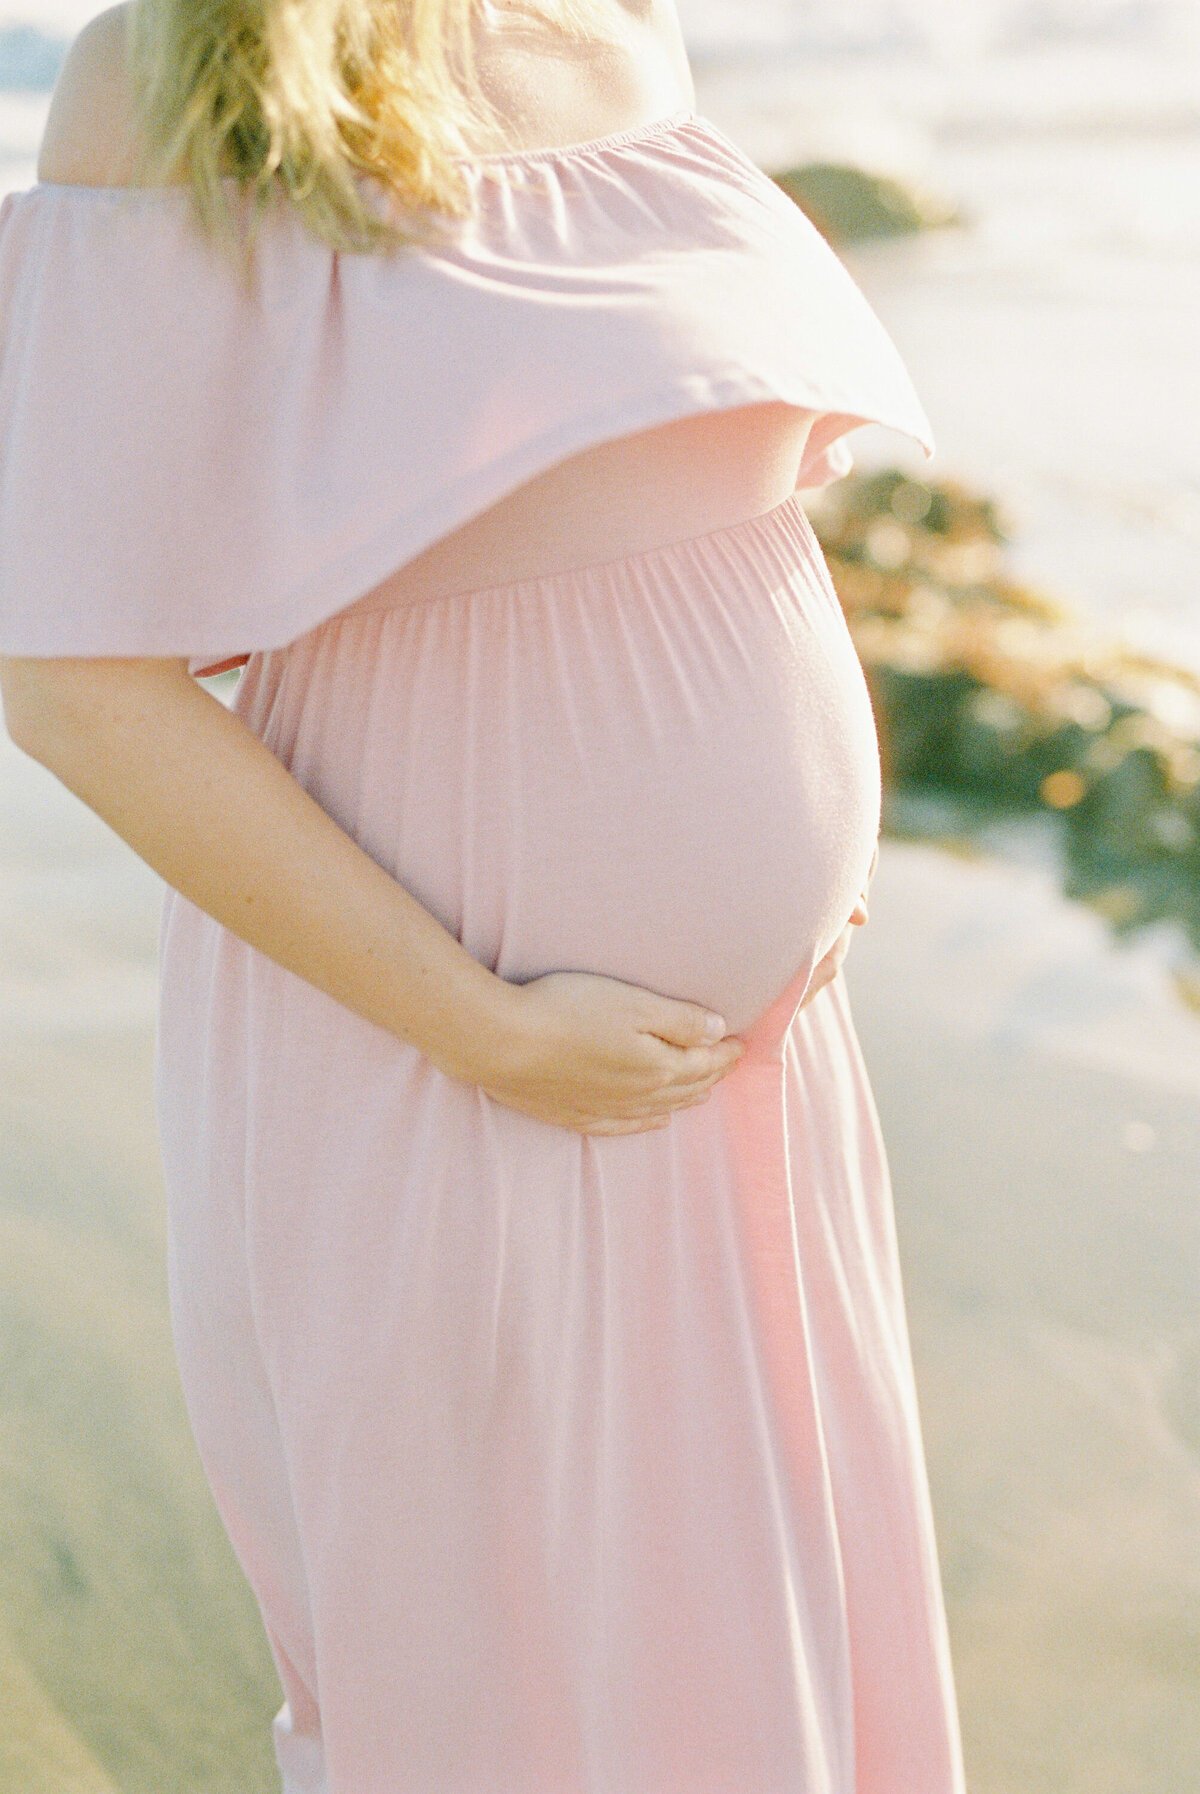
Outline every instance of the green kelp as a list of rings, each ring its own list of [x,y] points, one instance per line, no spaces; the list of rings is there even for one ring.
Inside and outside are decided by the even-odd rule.
[[[1067,894],[1089,900],[1122,932],[1165,919],[1182,923],[1194,947],[1200,948],[1200,677],[1117,644],[1103,642],[1051,597],[1009,578],[1004,565],[1010,530],[992,500],[951,481],[927,485],[894,468],[841,480],[813,505],[813,520],[863,663],[876,707],[888,793],[955,800],[955,834],[1000,817],[1040,813],[1058,819]]]
[[[814,161],[772,174],[772,178],[805,213],[831,244],[847,244],[874,239],[911,235],[924,230],[963,222],[959,214],[941,199],[889,175],[871,173],[851,164]]]

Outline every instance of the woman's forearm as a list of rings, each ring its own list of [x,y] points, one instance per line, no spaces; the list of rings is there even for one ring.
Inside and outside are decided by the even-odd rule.
[[[2,666],[6,717],[12,737],[108,823],[167,883],[251,945],[360,1015],[414,1045],[450,1075],[479,1082],[514,1019],[514,988],[481,966],[424,908],[341,829],[242,722],[188,676],[185,662],[171,660],[6,661]]]

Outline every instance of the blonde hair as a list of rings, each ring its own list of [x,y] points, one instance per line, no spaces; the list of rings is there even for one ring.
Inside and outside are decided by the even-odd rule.
[[[212,235],[238,241],[238,218],[227,182],[253,199],[249,231],[281,190],[312,231],[338,250],[383,250],[428,237],[441,219],[464,216],[470,198],[460,159],[477,151],[481,129],[505,138],[503,122],[479,85],[473,53],[472,24],[490,9],[489,0],[134,0],[127,22],[140,181],[151,186],[186,179],[201,223]],[[616,41],[619,7],[611,0],[518,0],[520,15],[577,39]],[[363,177],[379,182],[405,213],[373,202]]]

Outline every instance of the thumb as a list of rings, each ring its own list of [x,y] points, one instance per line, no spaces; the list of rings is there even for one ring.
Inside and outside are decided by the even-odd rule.
[[[644,1025],[645,1030],[670,1043],[683,1048],[714,1044],[723,1038],[727,1031],[725,1019],[697,1004],[666,999],[656,1001]]]

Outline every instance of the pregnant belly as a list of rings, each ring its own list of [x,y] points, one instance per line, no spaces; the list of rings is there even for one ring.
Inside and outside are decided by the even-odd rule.
[[[839,935],[865,880],[879,821],[878,759],[873,722],[861,671],[810,527],[792,499],[760,519],[598,567],[412,605],[354,609],[282,651],[250,662],[237,708],[329,812],[486,964],[516,982],[562,969],[597,971],[716,1008],[740,1032]]]

